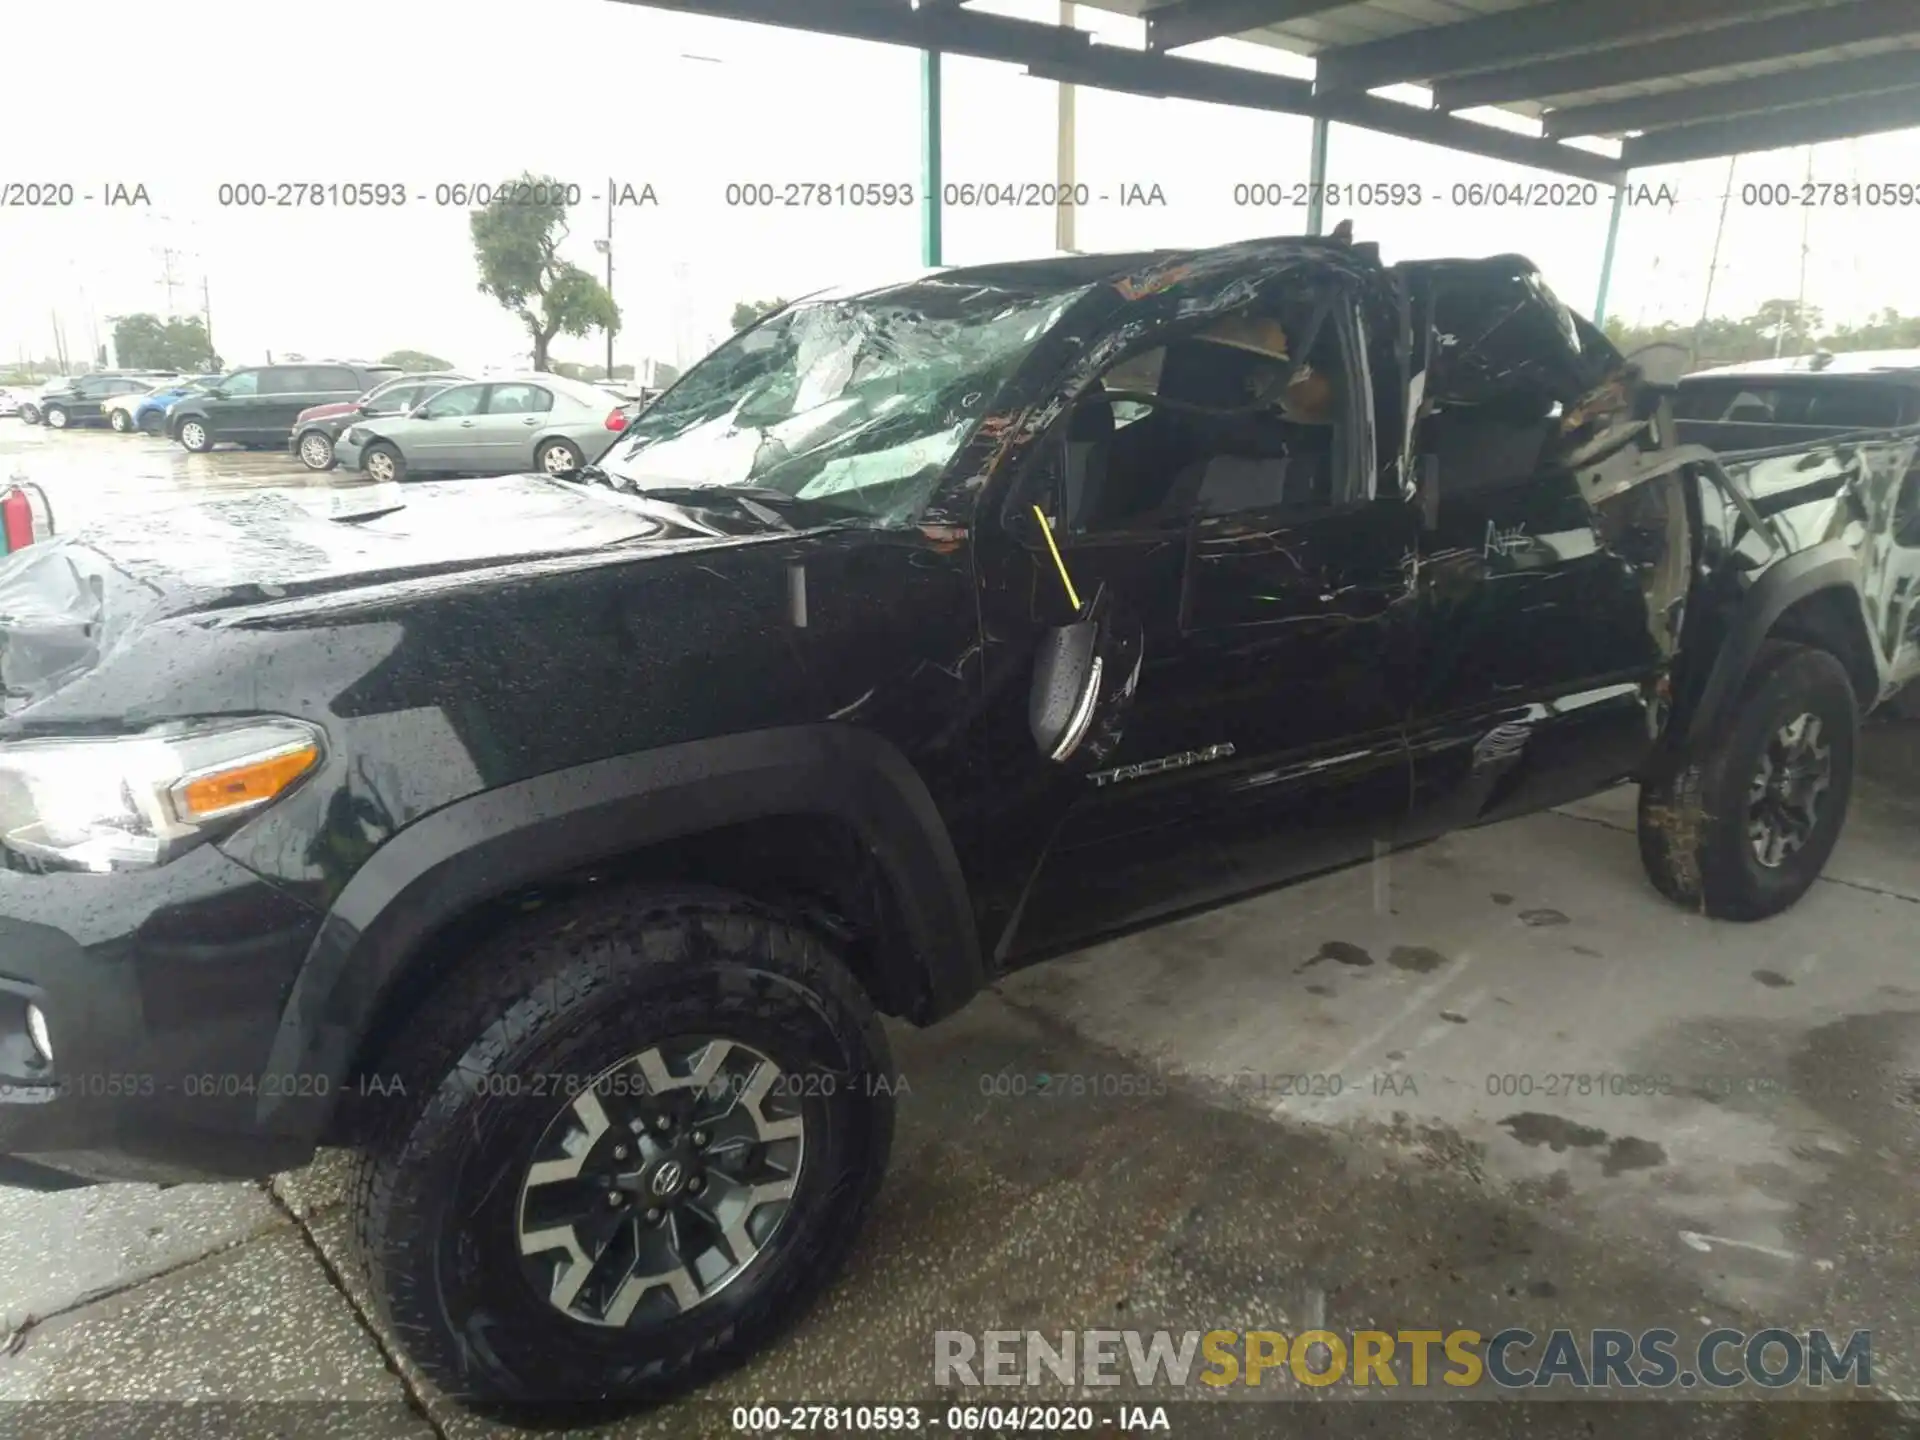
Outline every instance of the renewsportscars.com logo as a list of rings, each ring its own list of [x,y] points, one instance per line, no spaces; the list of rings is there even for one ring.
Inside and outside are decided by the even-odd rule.
[[[1688,1345],[1674,1329],[1553,1329],[1544,1336],[1510,1327],[1487,1336],[1469,1329],[1283,1333],[1271,1330],[1143,1331],[1136,1330],[935,1332],[934,1379],[939,1386],[1154,1386],[1420,1388],[1435,1384],[1453,1388],[1617,1390],[1811,1386],[1872,1384],[1872,1331],[1854,1330],[1841,1343],[1827,1330],[1713,1328]]]

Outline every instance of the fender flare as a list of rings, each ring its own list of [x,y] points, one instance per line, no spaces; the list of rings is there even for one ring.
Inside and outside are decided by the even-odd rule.
[[[1727,721],[1758,652],[1775,623],[1792,606],[1818,592],[1839,588],[1857,599],[1860,593],[1861,567],[1858,555],[1845,540],[1830,540],[1778,560],[1754,581],[1731,620],[1687,722],[1686,741],[1689,746],[1705,741]],[[1857,606],[1848,612],[1859,620],[1861,635],[1878,667],[1878,657]]]
[[[287,999],[265,1068],[269,1075],[300,1078],[258,1109],[262,1128],[318,1140],[348,1083],[359,1046],[395,982],[434,931],[475,905],[546,878],[658,842],[762,817],[818,813],[847,821],[873,850],[899,905],[912,952],[888,963],[912,967],[926,999],[923,1019],[938,1018],[961,1007],[984,985],[986,976],[966,882],[945,823],[920,774],[896,747],[880,736],[845,725],[818,724],[770,729],[672,745],[554,771],[495,788],[439,809],[404,828],[373,853],[343,888],[320,926]]]

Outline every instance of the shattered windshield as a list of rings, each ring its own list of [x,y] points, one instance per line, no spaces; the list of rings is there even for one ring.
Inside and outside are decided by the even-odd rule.
[[[1002,384],[1086,287],[1040,292],[937,277],[855,296],[807,301],[726,342],[641,415],[599,465],[616,485],[641,492],[734,486],[817,504],[818,514],[904,524],[928,503],[945,468],[977,426]]]

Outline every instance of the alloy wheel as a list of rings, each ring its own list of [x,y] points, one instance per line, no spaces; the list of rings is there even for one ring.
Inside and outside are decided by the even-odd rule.
[[[69,417],[63,409],[53,408],[45,412],[45,419],[48,426],[54,429],[63,429],[67,427]]]
[[[1747,812],[1747,834],[1759,864],[1770,869],[1777,868],[1807,844],[1820,820],[1820,806],[1832,782],[1832,747],[1823,741],[1821,719],[1810,713],[1803,713],[1773,733],[1750,783]]]
[[[367,455],[364,462],[365,471],[375,480],[381,482],[392,481],[395,477],[392,458],[383,451],[376,451]]]
[[[543,454],[544,468],[549,475],[562,475],[578,468],[573,454],[566,446],[557,444],[547,448]]]
[[[325,436],[315,432],[302,437],[300,448],[300,458],[310,469],[321,470],[327,469],[333,458],[332,446]]]
[[[749,1045],[718,1036],[671,1039],[625,1058],[583,1085],[553,1117],[537,1144],[522,1181],[517,1213],[517,1242],[527,1278],[555,1309],[582,1322],[615,1328],[665,1321],[692,1310],[732,1283],[771,1245],[787,1216],[805,1158],[806,1126],[792,1080],[772,1059]]]

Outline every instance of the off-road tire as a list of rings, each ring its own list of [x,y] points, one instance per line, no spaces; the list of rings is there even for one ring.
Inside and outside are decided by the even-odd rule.
[[[744,1362],[802,1314],[841,1269],[884,1175],[894,1127],[890,1052],[871,1002],[825,940],[793,919],[729,892],[679,885],[591,895],[541,911],[484,941],[429,998],[374,1069],[390,1095],[367,1117],[350,1197],[358,1250],[379,1315],[430,1379],[451,1396],[484,1411],[614,1412],[678,1395]],[[728,1034],[774,1058],[787,1075],[806,1075],[806,1150],[791,1203],[766,1247],[719,1291],[646,1327],[614,1328],[561,1314],[523,1273],[515,1226],[522,1175],[536,1143],[563,1100],[538,1077],[596,1075],[659,1035]]]
[[[1742,921],[1763,919],[1792,907],[1820,876],[1843,827],[1853,777],[1859,725],[1858,704],[1847,672],[1839,660],[1822,649],[1768,640],[1757,655],[1724,731],[1643,781],[1639,797],[1638,840],[1642,865],[1655,887],[1670,900],[1711,917]],[[1747,833],[1748,790],[1772,736],[1802,713],[1817,716],[1830,751],[1830,781],[1807,841],[1773,869],[1761,864]]]

